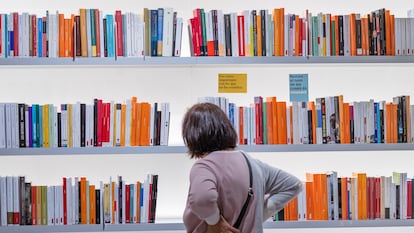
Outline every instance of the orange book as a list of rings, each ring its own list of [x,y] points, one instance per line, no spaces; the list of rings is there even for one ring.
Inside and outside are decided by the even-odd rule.
[[[349,210],[348,209],[348,179],[345,177],[341,177],[341,204],[342,216],[342,220],[348,220],[348,214]]]
[[[311,173],[307,173],[306,176],[305,189],[306,187],[306,212],[307,220],[313,220],[315,219],[314,212],[314,193],[313,176]]]
[[[343,133],[343,138],[341,139],[341,143],[344,144],[349,144],[351,140],[350,137],[350,116],[349,107],[349,103],[343,103],[343,128],[343,132],[341,132],[341,136]]]
[[[266,115],[264,121],[266,121],[266,129],[262,129],[267,131],[267,144],[273,144],[274,139],[273,130],[273,118],[272,111],[273,113],[272,103],[268,101],[267,101],[264,103],[266,107]],[[276,117],[275,115],[274,117]]]
[[[295,42],[294,40],[295,46],[295,52],[294,56],[300,56],[302,52],[301,49],[301,18],[299,18],[299,15],[295,15]]]
[[[64,22],[64,57],[69,57],[69,51],[70,41],[69,43],[70,37],[70,33],[69,35],[70,29],[69,30],[71,19],[66,19],[65,17]]]
[[[121,109],[121,119],[120,140],[120,146],[125,146],[126,128],[127,127],[126,122],[126,104],[122,104]]]
[[[140,146],[149,146],[150,144],[150,128],[151,122],[150,124],[151,107],[149,103],[145,102],[143,102],[141,108],[141,112],[140,129]]]
[[[284,8],[275,8],[273,12],[274,30],[274,56],[284,56]]]
[[[313,190],[309,190],[312,192],[313,198],[313,220],[328,220],[328,209],[327,182],[327,176],[326,174],[318,173],[307,173],[306,176],[307,181],[312,181],[313,186]],[[305,194],[308,195],[308,192]]]
[[[65,23],[64,14],[60,13],[59,15],[58,13],[58,31],[59,51],[59,57],[65,57]]]
[[[355,13],[351,13],[350,15],[349,13],[349,20],[350,40],[350,46],[351,56],[356,56],[357,54],[356,39],[357,41],[356,26],[356,15]]]
[[[75,46],[74,45],[74,31],[75,15],[73,14],[71,14],[71,18],[69,20],[69,25],[68,29],[69,31],[68,36],[69,34],[68,41],[68,56],[70,57],[74,57]]]
[[[287,127],[291,127],[286,124],[287,123],[286,114],[286,102],[282,101],[278,101],[280,102],[277,102],[277,134],[278,144],[288,144],[287,138]],[[291,136],[293,136],[292,133],[292,128],[291,131]]]
[[[353,173],[353,176],[356,177],[357,185],[356,184],[357,192],[357,204],[358,214],[357,219],[360,220],[364,220],[368,219],[367,206],[367,177],[366,173]]]
[[[241,145],[245,144],[244,141],[244,109],[243,107],[239,107],[239,144]]]
[[[283,220],[292,221],[297,221],[298,219],[298,201],[297,197],[294,197],[293,199],[288,202],[288,203],[284,208],[285,210],[284,215],[285,219]]]
[[[87,39],[87,35],[86,10],[85,8],[81,8],[80,10],[79,8],[80,24],[80,31],[81,49],[81,56],[83,57],[87,57],[88,55]]]
[[[368,26],[368,18],[366,17],[362,17],[361,20],[361,32],[362,50],[362,55],[365,56],[369,55],[369,47]]]
[[[268,140],[268,143],[271,144],[278,144],[278,131],[277,112],[277,104],[276,97],[274,96],[270,97],[268,97],[265,99],[269,102],[271,107],[270,106],[271,111],[267,110],[268,114],[270,111],[270,116],[271,120],[270,120],[272,127],[272,133],[271,131],[272,137],[272,141]],[[269,136],[269,131],[268,134]]]
[[[101,57],[101,48],[100,37],[101,39],[100,30],[100,14],[99,9],[94,9],[95,26],[95,30],[96,46],[96,57]]]
[[[262,35],[261,17],[259,13],[258,15],[256,15],[256,29],[257,46],[256,51],[257,49],[257,56],[262,56]]]
[[[90,208],[87,205],[86,191],[87,187],[87,182],[86,177],[81,177],[80,180],[80,220],[81,224],[87,224],[87,213],[86,208]]]
[[[140,145],[141,141],[141,128],[142,110],[142,103],[137,102],[136,105],[136,124],[136,132],[135,143],[138,147]]]
[[[96,200],[95,189],[95,185],[90,185],[89,188],[89,224],[96,224]]]
[[[130,131],[130,145],[133,146],[137,146],[136,141],[136,135],[137,115],[136,117],[137,112],[136,111],[137,97],[133,96],[131,99],[131,114]]]
[[[386,55],[391,56],[392,54],[391,38],[394,37],[394,34],[391,34],[391,23],[390,10],[385,9],[385,30],[386,36],[385,34],[386,42],[385,40],[386,46],[385,44],[386,51]]]

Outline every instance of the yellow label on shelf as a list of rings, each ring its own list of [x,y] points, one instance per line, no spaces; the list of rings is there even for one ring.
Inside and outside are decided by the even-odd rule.
[[[247,74],[219,74],[218,77],[218,92],[221,93],[247,93]]]

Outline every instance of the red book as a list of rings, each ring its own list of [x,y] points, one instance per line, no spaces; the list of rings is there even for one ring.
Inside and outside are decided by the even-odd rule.
[[[37,45],[37,20],[36,15],[32,15],[31,17],[32,25],[32,54],[29,55],[36,57],[38,56]]]
[[[32,185],[31,188],[31,201],[32,199],[31,206],[32,221],[32,225],[37,225],[37,214],[36,216],[37,211],[37,207],[36,202],[37,198],[36,191],[36,186]]]
[[[130,218],[131,218],[130,209],[130,186],[131,185],[127,184],[125,186],[125,222],[127,223],[131,223]]]
[[[411,219],[413,218],[412,213],[412,180],[408,180],[407,183],[407,219]]]
[[[121,10],[116,10],[115,13],[116,31],[116,42],[117,56],[123,56],[123,35],[122,28],[123,30],[123,23]]]
[[[198,29],[197,31],[198,25],[198,19],[196,18],[191,18],[190,21],[192,36],[193,51],[193,55],[196,56],[200,56],[201,52],[200,47],[200,42],[198,34],[199,34]]]
[[[42,51],[39,51],[40,54],[40,52],[42,53],[42,57],[46,57],[47,55],[47,38],[46,34],[47,30],[46,25],[46,17],[42,17]]]
[[[238,46],[239,56],[245,56],[245,40],[244,21],[244,16],[242,15],[238,15],[237,17],[238,25],[237,23],[238,29]]]
[[[67,178],[65,177],[63,177],[63,224],[66,225],[67,225]]]
[[[13,37],[14,43],[14,56],[19,56],[19,16],[18,12],[14,12],[13,15],[13,23],[14,39]]]
[[[255,114],[256,118],[256,133],[255,138],[256,136],[255,143],[256,144],[263,144],[263,97],[259,96],[258,96],[254,97]]]

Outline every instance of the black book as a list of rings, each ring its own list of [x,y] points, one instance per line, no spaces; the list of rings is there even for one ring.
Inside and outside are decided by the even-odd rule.
[[[61,112],[58,112],[57,115],[57,139],[58,147],[62,147],[62,127],[61,116]]]
[[[26,130],[25,124],[26,120],[25,117],[26,109],[26,105],[23,103],[19,104],[18,105],[18,118],[19,126],[18,124],[19,136],[19,147],[26,147],[26,133],[25,128]]]
[[[96,201],[95,204],[96,204],[95,208],[96,212],[95,210],[96,216],[95,214],[96,218],[96,224],[101,224],[101,204],[100,195],[100,191],[101,190],[97,189],[95,191],[95,197]]]
[[[224,14],[224,21],[225,39],[225,51],[226,56],[232,56],[232,51],[231,34],[231,18],[230,14]]]
[[[81,147],[85,147],[86,141],[86,104],[80,104],[80,145]]]

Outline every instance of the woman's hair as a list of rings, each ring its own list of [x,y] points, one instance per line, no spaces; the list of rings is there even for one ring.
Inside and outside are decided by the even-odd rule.
[[[182,136],[185,144],[188,148],[188,152],[191,158],[199,158],[206,154],[216,151],[229,149],[233,149],[236,147],[237,139],[237,134],[226,114],[217,105],[210,103],[199,103],[192,106],[186,113],[183,120],[182,129]]]

